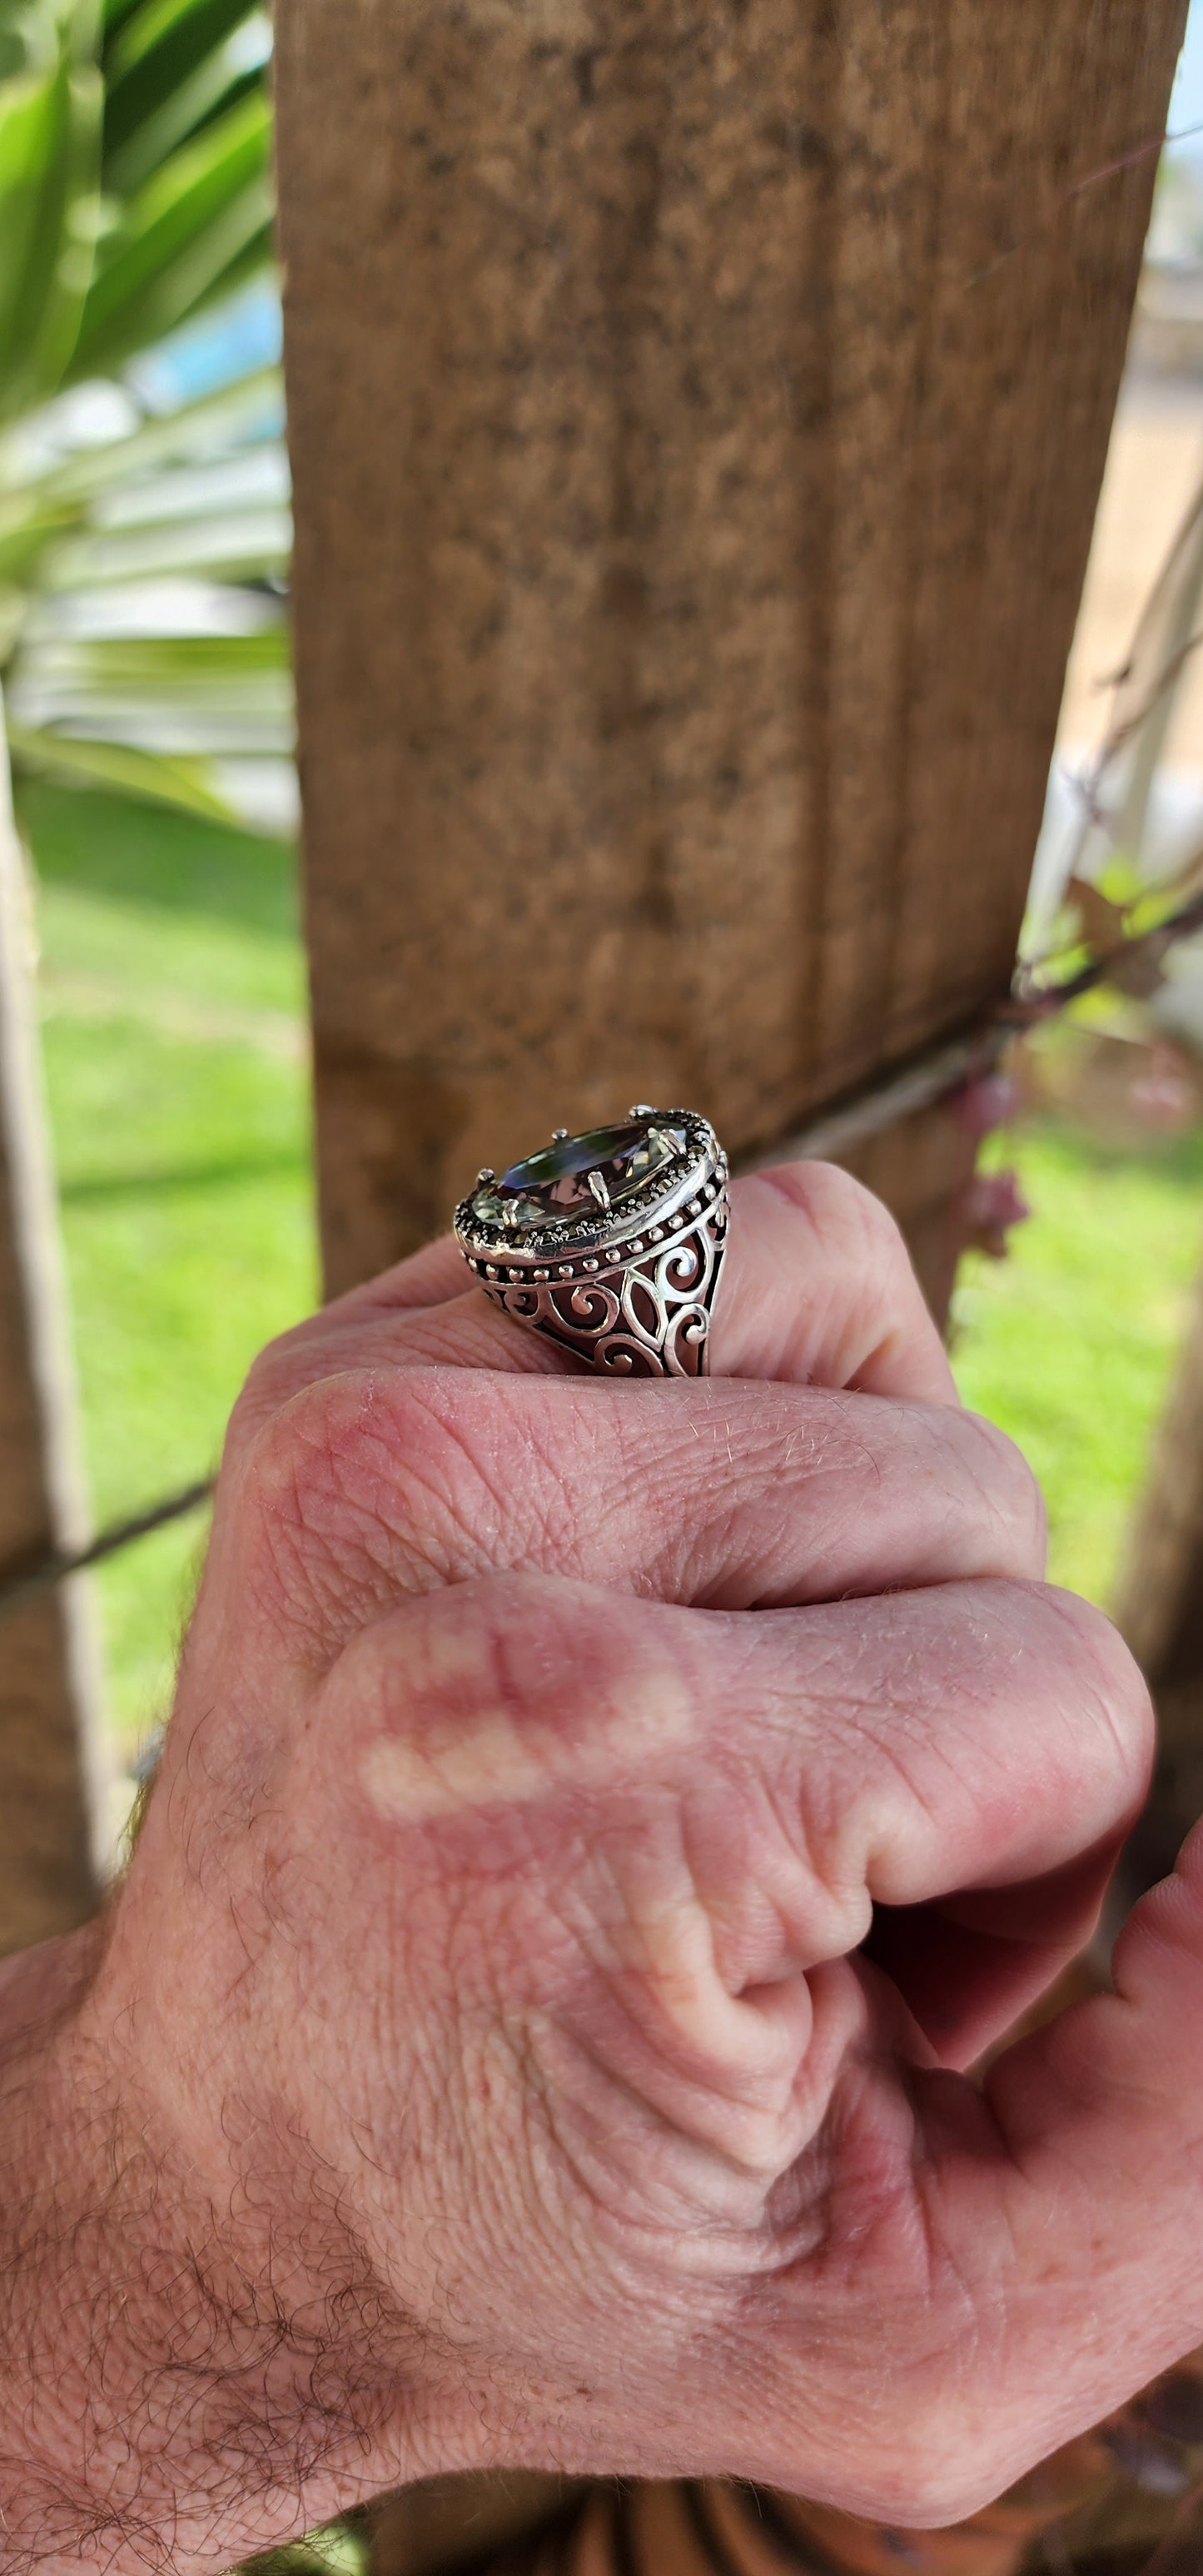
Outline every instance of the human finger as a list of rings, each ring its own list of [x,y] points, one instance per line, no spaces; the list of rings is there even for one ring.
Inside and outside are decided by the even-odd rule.
[[[786,1740],[785,1761],[798,1760],[799,1803],[810,1835],[827,1834],[836,1884],[862,1888],[875,1911],[867,1942],[944,2064],[965,2066],[1006,2029],[1090,1935],[1117,1849],[1144,1796],[1152,1752],[1148,1694],[1109,1623],[1075,1597],[1043,1584],[990,1581],[811,1608],[752,1623],[751,1651],[766,1660],[774,1649],[760,1629],[776,1630],[787,1685],[800,1691],[807,1713],[800,1746]]]
[[[951,1371],[899,1231],[882,1202],[838,1166],[797,1160],[733,1182],[728,1244],[712,1331],[710,1358],[712,1373],[790,1379],[942,1401],[956,1400]],[[464,1274],[454,1237],[445,1237],[353,1295],[367,1311],[424,1308],[455,1296]]]
[[[736,1185],[721,1324],[716,1316],[713,1368],[716,1374],[783,1379],[937,1403],[957,1402],[948,1360],[897,1225],[880,1200],[836,1165],[795,1161],[750,1176]]]
[[[327,1677],[320,1728],[333,1745],[368,1739],[365,1778],[380,1812],[402,1828],[450,1825],[482,1834],[497,1868],[507,1838],[573,1849],[574,1902],[590,1908],[591,1854],[604,1854],[602,1907],[629,1924],[647,1865],[647,1819],[674,1805],[673,1848],[688,1852],[689,1903],[708,1925],[688,2027],[739,2034],[729,2006],[746,2003],[750,2025],[768,1996],[789,2004],[788,1986],[859,1948],[877,1902],[910,1907],[971,1896],[981,1928],[1008,1923],[1033,1887],[1033,1935],[1008,1987],[995,1970],[979,1994],[971,1961],[953,1972],[962,2025],[927,2034],[938,2057],[957,2064],[1003,2028],[1032,1988],[1043,1927],[1046,1972],[1090,1925],[1113,1852],[1142,1794],[1149,1754],[1147,1707],[1097,1614],[1041,1586],[993,1582],[773,1614],[754,1621],[640,1602],[622,1611],[595,1587],[514,1576],[465,1587],[449,1619],[446,1594],[395,1613],[356,1635]],[[653,1981],[638,2007],[650,2032],[670,2002]],[[655,1953],[675,1975],[679,1954],[667,1937]],[[1056,1904],[1041,1919],[1040,1891],[1060,1884]],[[909,2006],[905,1972],[893,1980]]]
[[[1172,1874],[1138,1902],[1112,1951],[1112,1991],[1089,1997],[1006,2050],[990,2068],[976,2113],[917,2088],[924,2217],[935,2262],[956,2279],[966,2307],[990,2318],[989,2458],[975,2491],[956,2498],[949,2511],[968,2512],[1029,2465],[1035,2450],[1023,2392],[1041,2389],[1040,2455],[1094,2424],[1203,2339],[1203,1827],[1194,1828]],[[963,2426],[950,2389],[940,2436],[951,2457]],[[981,2408],[981,2388],[966,2393],[967,2410]]]
[[[604,1385],[390,1364],[316,1380],[269,1418],[233,1469],[239,1555],[257,1601],[274,1593],[283,1625],[295,1624],[319,1659],[356,1626],[404,1596],[488,1574],[521,1569],[566,1574],[625,1593],[741,1610],[984,1576],[1039,1576],[1043,1566],[1044,1520],[1038,1490],[1019,1452],[991,1424],[952,1408],[745,1382]]]
[[[857,1390],[931,1403],[956,1402],[951,1371],[897,1226],[879,1200],[836,1166],[799,1161],[733,1183],[728,1246],[709,1338],[711,1376],[750,1377]],[[453,1237],[446,1237],[337,1301],[271,1346],[255,1371],[250,1398],[258,1411],[328,1369],[389,1357],[404,1365],[441,1364],[581,1380],[581,1365],[548,1337],[530,1331],[496,1310],[479,1287],[460,1288],[467,1274]]]

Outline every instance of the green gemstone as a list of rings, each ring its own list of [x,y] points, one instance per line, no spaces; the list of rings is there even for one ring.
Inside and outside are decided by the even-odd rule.
[[[682,1128],[650,1119],[639,1119],[570,1136],[519,1162],[473,1193],[472,1208],[481,1221],[503,1225],[507,1235],[575,1220],[585,1214],[604,1214],[609,1205],[621,1205],[688,1150],[688,1139]]]

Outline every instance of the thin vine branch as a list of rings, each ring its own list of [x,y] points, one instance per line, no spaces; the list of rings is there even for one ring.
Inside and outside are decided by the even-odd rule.
[[[86,1547],[75,1551],[50,1549],[0,1572],[0,1620],[14,1613],[70,1577],[93,1568],[128,1545],[196,1509],[210,1496],[215,1480],[211,1477],[194,1483],[154,1505],[101,1531]]]

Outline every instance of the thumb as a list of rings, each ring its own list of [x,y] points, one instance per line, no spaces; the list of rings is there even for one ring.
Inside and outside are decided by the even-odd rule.
[[[1139,1902],[1118,1940],[1113,1963],[1114,1991],[1089,1999],[1004,2053],[984,2085],[1006,2154],[991,2173],[988,2158],[968,2188],[964,2162],[953,2155],[944,2162],[945,2219],[964,2243],[997,2241],[1000,2218],[1015,2268],[1007,2289],[1009,2384],[1050,2390],[1047,2449],[1109,2410],[1203,2339],[1203,1824],[1190,1835],[1174,1873]],[[983,2190],[996,2202],[988,2213],[977,2198]]]

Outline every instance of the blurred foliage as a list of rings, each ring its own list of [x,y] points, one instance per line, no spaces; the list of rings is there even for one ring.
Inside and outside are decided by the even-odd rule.
[[[252,0],[0,0],[0,420],[12,421],[72,383],[114,373],[132,356],[223,295],[270,258],[272,209],[269,172],[270,114],[263,75],[271,48],[266,15]]]
[[[282,2550],[267,2550],[258,2558],[248,2558],[236,2576],[368,2576],[368,2565],[371,2561],[371,2537],[364,2514],[349,2514],[345,2522],[326,2522],[325,2529],[310,2533],[306,2540],[295,2540]]]
[[[370,2538],[366,2518],[354,2514],[341,2522],[321,2528],[303,2541],[258,2556],[246,2563],[236,2576],[366,2576],[370,2561]]]
[[[963,1399],[1006,1429],[1022,1448],[1041,1484],[1049,1514],[1049,1577],[1106,1606],[1114,1588],[1126,1532],[1185,1322],[1200,1255],[1200,1207],[1203,1200],[1203,1133],[1199,1129],[1122,1144],[1088,1134],[1079,1123],[1046,1112],[1028,1115],[985,1148],[984,1167],[1013,1161],[1034,1213],[1014,1234],[1006,1262],[966,1255],[954,1297],[953,1365]]]
[[[138,378],[138,357],[228,299],[271,262],[269,22],[252,0],[0,0],[0,665],[13,767],[223,815],[229,811],[222,760],[286,754],[291,743],[291,694],[282,593],[292,534],[278,372],[260,368],[180,403]]]

